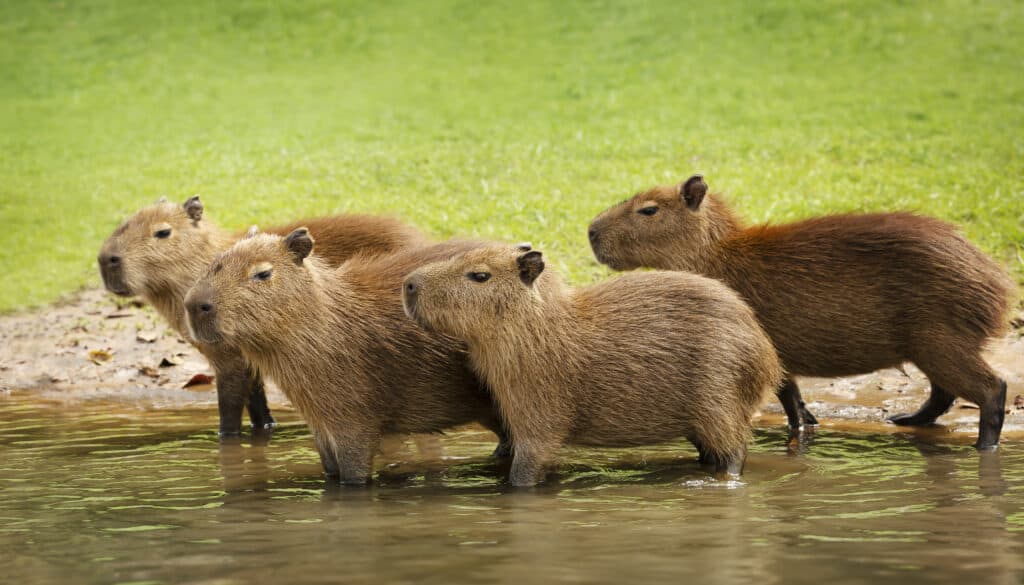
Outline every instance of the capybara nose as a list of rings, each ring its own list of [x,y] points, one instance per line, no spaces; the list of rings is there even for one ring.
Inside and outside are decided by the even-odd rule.
[[[107,257],[107,261],[110,266],[116,266],[120,265],[121,261],[121,257],[114,255]]]
[[[599,237],[598,232],[595,228],[592,227],[588,229],[588,235],[589,241],[593,244],[597,243]]]
[[[121,262],[121,257],[116,255],[110,254],[101,254],[99,257],[99,262],[102,267],[116,268],[120,266]]]
[[[402,295],[404,308],[409,316],[413,316],[419,291],[421,287],[420,280],[417,275],[410,275],[405,281],[403,285]]]
[[[204,302],[197,305],[198,310],[203,313],[208,313],[213,311],[213,305],[209,303]]]

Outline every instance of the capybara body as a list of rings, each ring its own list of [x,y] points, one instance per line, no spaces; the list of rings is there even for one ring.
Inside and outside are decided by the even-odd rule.
[[[408,276],[403,291],[406,313],[426,327],[467,341],[472,366],[488,385],[498,403],[515,449],[510,482],[520,487],[538,482],[544,466],[563,443],[619,447],[646,445],[685,436],[697,446],[703,461],[713,463],[719,472],[741,472],[753,414],[783,376],[775,351],[750,309],[733,291],[717,281],[686,273],[662,272],[632,274],[583,289],[566,289],[556,274],[545,269],[539,252],[508,246],[492,246],[468,252],[453,260],[425,266]]]
[[[978,448],[996,447],[1002,425],[1006,387],[980,356],[987,341],[1005,332],[1016,287],[1004,270],[943,221],[909,213],[876,213],[831,215],[788,224],[745,227],[719,195],[704,196],[708,187],[698,174],[680,185],[656,187],[604,211],[590,225],[589,236],[596,259],[619,271],[641,267],[692,271],[726,282],[750,304],[773,341],[788,374],[827,377],[866,373],[912,361],[932,382],[932,395],[918,413],[892,417],[897,424],[929,424],[950,408],[957,395],[981,407]],[[788,378],[778,391],[792,428],[813,417],[803,409],[797,386]]]
[[[219,257],[187,296],[186,305],[191,329],[198,339],[212,343],[225,342],[240,349],[245,358],[278,384],[309,425],[328,475],[338,476],[342,483],[363,484],[370,478],[373,456],[382,435],[392,433],[429,433],[476,421],[501,434],[490,395],[468,367],[465,346],[453,338],[427,332],[404,316],[400,295],[403,276],[423,263],[445,259],[481,244],[463,240],[409,249],[387,256],[356,256],[335,270],[310,253],[314,244],[308,232],[302,228],[285,237],[261,234],[240,241]]]
[[[164,200],[142,209],[125,220],[104,243],[99,256],[100,271],[107,290],[122,296],[139,295],[154,307],[176,331],[191,342],[207,357],[215,371],[220,415],[220,431],[223,436],[240,433],[243,409],[247,406],[255,429],[271,428],[274,422],[267,405],[261,377],[245,362],[237,348],[222,344],[205,344],[192,339],[187,330],[184,299],[187,292],[206,270],[214,257],[240,238],[241,234],[225,233],[203,218],[203,206],[197,197],[192,197],[181,206]],[[387,253],[423,243],[424,238],[416,229],[392,218],[363,215],[340,215],[303,220],[302,224],[318,237],[320,255],[328,264],[337,265],[358,253]],[[291,224],[268,229],[268,233],[289,234],[301,224]]]

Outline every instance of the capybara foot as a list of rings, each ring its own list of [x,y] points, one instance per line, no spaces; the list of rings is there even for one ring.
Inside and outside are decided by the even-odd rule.
[[[979,430],[979,437],[975,447],[980,451],[991,451],[998,448],[999,439],[1005,416],[1005,407],[1007,391],[1007,385],[1005,380],[1000,380],[1000,392],[981,407]]]
[[[800,412],[802,421],[804,426],[819,426],[819,423],[815,416],[806,408],[805,404],[802,400],[800,403]]]
[[[930,396],[917,412],[898,414],[889,417],[888,421],[901,426],[922,426],[934,424],[938,417],[946,413],[951,407],[955,399],[954,395],[933,384]]]

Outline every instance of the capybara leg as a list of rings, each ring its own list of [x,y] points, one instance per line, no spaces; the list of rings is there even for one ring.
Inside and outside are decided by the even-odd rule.
[[[777,390],[777,396],[781,403],[787,416],[789,428],[796,431],[805,425],[819,425],[816,417],[806,409],[805,403],[802,399],[798,385],[790,378],[785,378]]]
[[[716,476],[729,476],[738,477],[742,475],[747,453],[747,449],[745,445],[736,449],[730,453],[723,455],[711,455],[710,459],[714,466]]]
[[[689,439],[698,451],[698,463],[702,465],[707,464],[711,462],[711,458],[706,449],[698,437],[689,437]]]
[[[321,461],[325,476],[332,478],[339,478],[339,469],[335,455],[332,448],[318,433],[314,431],[313,436],[315,445]]]
[[[895,414],[887,419],[891,422],[901,426],[921,426],[934,424],[936,420],[951,408],[955,400],[954,395],[933,383],[931,387],[931,393],[929,397],[916,413]]]
[[[379,445],[380,438],[371,436],[345,433],[330,440],[338,465],[338,478],[341,485],[364,486],[370,482],[371,478],[373,456]]]
[[[535,442],[521,442],[517,441],[514,445],[513,452],[513,459],[510,472],[510,484],[515,487],[528,487],[533,486],[542,481],[544,469],[550,454],[556,449],[557,445],[540,444]]]
[[[508,431],[499,427],[495,431],[500,441],[492,453],[492,457],[499,458],[507,458],[513,456],[513,444]]]
[[[979,437],[975,447],[982,451],[995,450],[998,446],[1002,427],[1004,422],[1007,387],[1005,380],[999,379],[999,385],[1000,389],[998,393],[990,398],[986,404],[980,405]]]
[[[979,406],[980,410],[979,433],[978,440],[975,446],[980,450],[989,450],[997,448],[1005,414],[1005,406],[1007,389],[1005,382],[996,375],[977,352],[958,351],[954,348],[948,348],[942,353],[933,352],[913,361],[927,376],[933,385],[941,388]]]
[[[276,422],[271,414],[267,400],[264,385],[261,377],[258,373],[252,372],[249,382],[249,388],[250,388],[247,407],[252,426],[255,431],[264,431],[271,430],[276,426]]]
[[[219,433],[221,437],[233,437],[241,434],[241,422],[247,396],[248,386],[248,373],[234,368],[215,369],[219,415],[220,419]]]

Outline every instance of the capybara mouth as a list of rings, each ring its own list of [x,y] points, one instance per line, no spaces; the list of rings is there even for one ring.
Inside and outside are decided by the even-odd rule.
[[[134,296],[130,288],[123,282],[117,281],[104,272],[102,275],[105,289],[110,292],[118,296],[125,297],[129,297]]]

